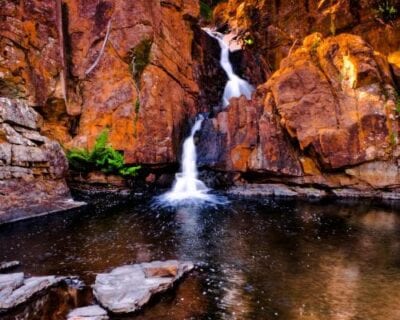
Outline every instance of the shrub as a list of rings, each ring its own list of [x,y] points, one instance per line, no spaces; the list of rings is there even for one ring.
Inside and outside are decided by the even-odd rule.
[[[122,153],[116,150],[107,144],[108,140],[108,130],[104,129],[96,139],[94,148],[90,151],[83,149],[73,149],[67,152],[67,157],[71,168],[80,171],[87,172],[95,170],[99,170],[106,173],[118,174],[124,176],[136,176],[141,166],[126,166],[124,162],[124,158]]]
[[[211,21],[212,19],[212,10],[210,6],[206,3],[202,1],[200,1],[200,13],[202,17],[203,18],[207,21]]]
[[[393,131],[389,136],[390,143],[392,147],[396,146],[398,141],[398,137],[397,136]]]
[[[244,42],[246,46],[250,46],[254,45],[255,41],[250,35],[248,38],[247,36],[244,40]]]
[[[396,0],[383,0],[385,1],[380,0],[382,1],[377,1],[376,6],[376,10],[379,17],[386,22],[393,20],[397,18],[399,14],[397,7],[398,4]]]
[[[149,64],[150,60],[150,54],[152,45],[152,41],[148,39],[144,39],[134,48],[131,54],[132,54],[131,66],[133,75],[136,82],[137,83],[139,83],[140,78],[146,66]]]

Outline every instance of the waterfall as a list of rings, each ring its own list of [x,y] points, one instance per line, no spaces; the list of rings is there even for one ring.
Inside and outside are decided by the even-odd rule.
[[[187,205],[203,203],[210,204],[222,204],[227,203],[226,199],[220,196],[218,197],[209,193],[210,190],[206,186],[198,177],[196,148],[194,138],[196,132],[200,130],[204,117],[199,115],[191,130],[189,137],[184,142],[183,147],[181,172],[177,173],[175,179],[172,189],[156,198],[156,204],[164,207],[168,206]],[[228,80],[224,89],[222,105],[225,107],[229,105],[229,100],[234,97],[239,97],[243,94],[247,99],[251,99],[252,92],[254,91],[254,87],[234,73],[232,65],[229,59],[230,50],[228,44],[224,42],[224,36],[217,32],[206,29],[204,29],[210,36],[218,40],[221,50],[221,57],[220,62],[221,66],[228,76]]]
[[[224,40],[224,35],[215,31],[211,31],[210,29],[204,28],[203,30],[210,36],[218,41],[221,49],[221,53],[220,64],[223,69],[227,74],[228,80],[224,89],[222,105],[225,107],[229,105],[229,100],[235,97],[239,97],[243,95],[250,101],[253,90],[254,92],[254,87],[246,81],[234,73],[232,65],[229,58],[230,50],[229,45]]]
[[[196,161],[197,159],[195,142],[194,141],[194,137],[197,131],[200,130],[204,117],[200,114],[191,130],[190,136],[184,141],[183,147],[181,172],[177,173],[175,179],[172,189],[157,198],[156,202],[162,206],[171,206],[192,203],[201,203],[222,204],[224,201],[222,197],[217,197],[208,193],[210,189],[200,180],[198,178],[198,174]]]

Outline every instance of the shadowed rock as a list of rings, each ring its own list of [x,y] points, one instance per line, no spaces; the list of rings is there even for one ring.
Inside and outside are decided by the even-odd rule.
[[[0,310],[4,309],[6,310],[11,309],[21,304],[26,302],[36,294],[43,291],[64,281],[66,279],[63,277],[48,276],[40,277],[34,277],[25,279],[23,273],[15,273],[13,274],[8,274],[0,275]]]
[[[22,264],[18,261],[11,261],[7,262],[1,262],[0,265],[0,272],[3,271],[13,268],[14,268],[21,265]]]
[[[106,311],[99,306],[97,305],[93,305],[91,306],[83,307],[75,309],[70,312],[67,317],[67,320],[105,320],[109,319],[109,318]]]
[[[172,287],[176,281],[180,279],[184,274],[192,270],[195,266],[190,262],[180,262],[175,260],[163,261],[159,261],[132,265],[128,265],[116,268],[109,273],[106,273],[97,275],[94,287],[94,295],[102,306],[115,313],[130,313],[138,310],[148,302],[152,296],[158,293],[163,292]]]

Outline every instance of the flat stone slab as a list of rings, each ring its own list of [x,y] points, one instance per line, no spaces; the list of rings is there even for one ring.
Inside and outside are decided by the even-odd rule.
[[[154,295],[165,291],[169,289],[185,274],[194,268],[193,262],[180,262],[176,260],[169,260],[167,261],[156,261],[154,262],[122,266],[113,270],[109,273],[98,274],[93,289],[94,295],[103,307],[114,313],[131,313],[136,311],[143,307],[150,299]]]
[[[72,310],[67,316],[67,320],[108,320],[109,318],[107,313],[104,309],[97,305],[93,305],[91,306],[83,307]]]
[[[25,278],[23,273],[13,273],[11,274],[0,274],[0,310],[6,310],[11,309],[17,306],[26,302],[36,294],[58,284],[59,284],[66,279],[63,277],[48,276]]]
[[[2,224],[14,222],[47,215],[66,212],[70,210],[82,208],[87,205],[85,202],[75,201],[71,199],[60,199],[62,200],[44,201],[40,204],[33,204],[29,207],[18,208],[5,210],[0,209],[0,225]]]
[[[32,108],[27,105],[27,103],[21,100],[13,100],[6,98],[0,97],[0,120],[10,123],[15,124],[31,129],[37,129],[41,121],[41,116]]]
[[[22,264],[18,261],[10,261],[8,262],[0,262],[0,272],[3,271],[20,266]]]

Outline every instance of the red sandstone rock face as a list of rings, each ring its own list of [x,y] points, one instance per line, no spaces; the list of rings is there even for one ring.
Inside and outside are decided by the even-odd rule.
[[[242,74],[256,85],[270,77],[267,84],[260,86],[251,102],[243,98],[233,100],[230,106],[205,123],[200,138],[199,151],[203,165],[227,171],[235,171],[256,176],[275,176],[297,184],[315,184],[330,188],[337,186],[370,185],[382,187],[377,181],[376,168],[387,168],[394,175],[385,178],[394,187],[400,180],[394,170],[399,152],[395,148],[398,139],[397,118],[392,76],[400,84],[398,53],[400,45],[399,19],[386,23],[377,14],[372,0],[288,1],[231,0],[221,3],[215,10],[216,22],[236,31],[242,37],[254,40],[243,55]],[[206,57],[208,53],[215,52],[215,43],[204,37],[196,23],[199,9],[197,0],[134,0],[69,0],[59,1],[0,1],[0,96],[25,98],[43,117],[42,133],[61,142],[66,147],[92,147],[97,135],[106,127],[110,128],[110,142],[115,149],[123,151],[127,162],[157,166],[176,163],[179,148],[190,119],[198,112],[215,106],[222,89],[223,75],[217,67],[217,57]],[[16,144],[25,143],[32,138],[14,134],[10,124],[2,124],[0,143],[11,139]],[[321,33],[305,38],[315,30]],[[333,32],[340,35],[329,38]]]
[[[272,174],[298,178],[288,179],[293,183],[306,184],[313,183],[331,187],[358,183],[363,184],[366,180],[371,185],[381,186],[377,181],[371,182],[370,167],[362,167],[334,175],[321,175],[321,172],[328,172],[333,169],[342,170],[355,165],[373,161],[378,164],[373,168],[381,167],[385,159],[388,167],[397,167],[390,164],[396,156],[393,152],[397,142],[398,130],[395,109],[395,94],[387,63],[364,41],[358,36],[343,34],[335,37],[323,38],[321,34],[313,34],[305,39],[303,45],[282,61],[280,69],[274,73],[266,84],[258,88],[251,101],[247,101],[244,97],[231,100],[231,104],[214,118],[206,121],[198,146],[202,164],[220,169],[245,173]],[[399,174],[393,171],[385,173],[391,177],[385,180],[398,183]],[[359,177],[368,177],[363,180]]]
[[[28,0],[24,1],[0,1],[0,96],[5,96],[23,98],[28,100],[30,105],[44,105],[49,98],[63,98],[60,74],[62,67],[62,47],[60,46],[58,26],[60,22],[60,8],[57,1],[47,1]]]
[[[176,162],[178,148],[187,119],[194,116],[197,112],[195,101],[199,90],[194,77],[192,55],[193,34],[191,27],[197,18],[199,9],[197,0],[184,1],[172,0],[166,1],[150,0],[131,1],[113,0],[67,0],[48,3],[44,1],[4,1],[0,3],[0,96],[25,98],[40,111],[44,118],[43,133],[63,143],[67,147],[92,147],[97,135],[107,126],[110,130],[110,142],[115,149],[124,151],[127,163],[163,164]]]
[[[385,157],[390,149],[389,133],[397,134],[397,129],[390,121],[390,116],[395,111],[389,106],[394,104],[394,90],[385,75],[386,67],[380,67],[372,49],[360,37],[344,34],[322,40],[320,35],[315,34],[304,39],[304,46],[282,61],[281,68],[269,79],[268,88],[272,91],[281,119],[281,123],[292,137],[297,139],[302,150],[307,150],[317,158],[320,165],[326,169],[335,169]]]
[[[127,163],[162,164],[177,161],[176,152],[182,137],[181,129],[185,124],[187,119],[196,113],[195,98],[198,88],[193,76],[191,51],[192,41],[191,20],[196,18],[198,10],[197,1],[146,1],[91,1],[67,0],[69,23],[69,36],[71,40],[72,65],[71,70],[78,83],[82,99],[80,104],[81,114],[77,135],[70,145],[91,147],[99,133],[106,127],[110,128],[110,141],[115,149],[124,151]],[[135,52],[148,46],[146,56],[135,56]],[[137,70],[136,63],[144,63],[143,70]],[[97,65],[90,69],[101,54]],[[110,30],[105,44],[108,25]],[[148,60],[138,62],[134,59]],[[104,44],[104,53],[101,49]]]
[[[399,31],[400,27],[400,19],[386,23],[378,13],[379,3],[384,1],[368,0],[357,1],[347,0],[302,0],[298,1],[286,0],[279,1],[257,0],[231,0],[221,3],[214,9],[214,20],[219,27],[227,26],[241,35],[254,39],[254,45],[248,49],[259,59],[264,59],[273,71],[277,70],[282,59],[286,57],[291,50],[300,46],[304,38],[311,33],[319,32],[325,36],[337,35],[344,32],[359,35],[369,43],[376,50],[386,55],[398,49],[400,45]],[[390,2],[396,7],[400,6],[399,0],[394,0]]]
[[[302,169],[296,153],[280,126],[274,113],[270,94],[265,95],[265,88],[261,86],[250,102],[244,97],[232,100],[228,108],[217,115],[214,119],[206,120],[205,124],[199,138],[198,151],[201,164],[222,170],[228,171],[270,173],[274,174],[298,176],[302,174]]]

